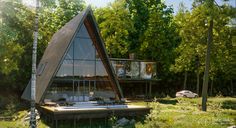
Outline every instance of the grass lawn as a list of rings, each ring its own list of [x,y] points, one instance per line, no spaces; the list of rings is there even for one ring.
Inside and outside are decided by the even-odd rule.
[[[166,98],[162,99],[156,99],[157,102],[154,102],[149,104],[153,109],[151,113],[146,119],[144,123],[138,122],[140,123],[136,123],[136,127],[147,127],[175,128],[226,128],[229,126],[236,125],[236,98],[209,98],[208,101],[208,108],[207,112],[205,112],[201,111],[201,98],[192,99],[184,98]],[[141,103],[136,103],[139,104]]]
[[[203,112],[199,109],[201,109],[201,98],[192,99],[186,98],[161,98],[163,99],[158,99],[154,102],[146,102],[138,101],[129,103],[129,104],[142,105],[149,106],[153,108],[151,113],[147,116],[145,120],[136,120],[135,127],[139,128],[161,127],[162,128],[226,128],[229,126],[236,125],[236,98],[208,98],[208,105],[207,112]],[[24,121],[23,117],[28,112],[24,111],[20,111],[14,114],[14,119],[11,121],[0,121],[0,128],[26,128],[28,123]],[[48,126],[40,121],[39,122],[39,128],[45,128]],[[65,123],[64,127],[68,126]],[[135,126],[125,126],[128,127],[133,127]],[[82,126],[86,127],[85,125]]]

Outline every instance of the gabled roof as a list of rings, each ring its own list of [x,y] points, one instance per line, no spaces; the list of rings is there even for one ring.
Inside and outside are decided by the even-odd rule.
[[[56,74],[60,66],[61,62],[65,56],[70,46],[70,45],[74,38],[77,31],[82,25],[84,23],[92,40],[95,47],[101,59],[108,74],[108,78],[109,78],[111,82],[112,88],[115,92],[116,93],[118,98],[123,98],[123,95],[117,79],[114,73],[114,69],[112,67],[105,48],[104,43],[102,39],[92,11],[91,7],[87,7],[87,9],[86,9],[76,16],[64,26],[57,32],[54,34],[48,46],[45,51],[39,64],[37,69],[36,84],[36,98],[35,102],[40,103],[42,99],[43,96],[50,85],[52,81],[52,79]],[[29,82],[22,96],[23,99],[30,100],[31,95],[30,91],[31,86],[30,82]]]

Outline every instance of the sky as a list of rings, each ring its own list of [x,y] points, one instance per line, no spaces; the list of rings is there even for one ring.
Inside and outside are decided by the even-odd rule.
[[[166,5],[171,6],[174,8],[174,9],[175,14],[178,10],[179,4],[181,2],[183,2],[186,8],[190,10],[191,8],[191,7],[193,0],[165,0]],[[86,4],[90,4],[97,7],[102,7],[106,6],[109,2],[114,2],[114,0],[85,0]],[[235,8],[236,4],[236,0],[231,0],[228,2],[231,6],[232,4]],[[218,3],[216,4],[222,5],[223,3],[222,1],[224,0],[214,0]]]
[[[178,10],[179,4],[181,2],[183,2],[186,8],[190,10],[191,9],[191,5],[193,1],[194,0],[165,0],[166,5],[168,6],[172,6],[174,9],[175,14]],[[93,6],[99,7],[103,7],[107,5],[108,3],[116,1],[114,0],[85,0],[85,1],[87,5],[91,4]],[[32,2],[36,0],[24,0],[22,1],[28,5],[33,5],[34,2]],[[235,8],[236,4],[236,0],[229,0],[228,4],[229,2],[229,4],[234,6]],[[220,5],[224,4],[223,3],[222,1],[224,0],[214,0]]]
[[[116,0],[85,0],[85,1],[87,5],[90,4],[93,6],[99,7],[103,7],[106,6],[109,2],[113,2]]]

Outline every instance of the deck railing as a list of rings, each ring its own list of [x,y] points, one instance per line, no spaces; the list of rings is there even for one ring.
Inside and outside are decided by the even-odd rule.
[[[123,79],[134,79],[138,80],[145,79],[157,79],[156,72],[157,63],[153,61],[146,61],[140,60],[126,59],[114,58],[110,58],[110,60],[114,69],[115,73],[116,74],[118,78]]]

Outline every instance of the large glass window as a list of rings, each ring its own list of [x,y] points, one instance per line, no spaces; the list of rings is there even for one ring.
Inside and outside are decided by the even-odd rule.
[[[61,65],[60,69],[58,71],[56,76],[58,77],[62,77],[73,76],[73,60],[69,60],[65,59]]]
[[[74,63],[74,76],[85,77],[94,77],[95,75],[95,61],[87,61],[75,60]]]
[[[101,97],[110,98],[114,98],[114,94],[111,88],[111,84],[108,79],[108,75],[102,61],[101,60],[86,29],[85,25],[82,25],[80,29],[72,43],[58,71],[50,90],[48,92],[46,98],[55,100],[56,101],[61,98],[67,100],[65,101],[83,102],[96,99]],[[71,82],[65,82],[69,80]]]
[[[56,76],[58,77],[75,76],[76,78],[87,77],[92,77],[97,76],[101,77],[108,76],[104,66],[100,58],[99,57],[97,52],[89,35],[84,24],[81,27],[81,28],[77,34],[66,55],[62,65],[61,66]]]
[[[74,45],[74,43],[72,43],[69,49],[69,50],[66,55],[65,59],[69,59],[73,60],[74,56],[73,52],[74,50],[73,51]]]
[[[74,41],[74,59],[79,59],[94,60],[95,58],[95,49],[91,39],[76,38]]]
[[[84,24],[83,23],[79,31],[76,36],[76,37],[83,38],[90,38],[90,37],[86,28]]]
[[[72,101],[73,99],[74,92],[73,85],[73,81],[54,81],[50,87],[50,88],[47,92],[45,96],[45,99],[53,101]]]
[[[99,59],[96,61],[96,76],[101,77],[108,76],[108,75],[102,61]]]

